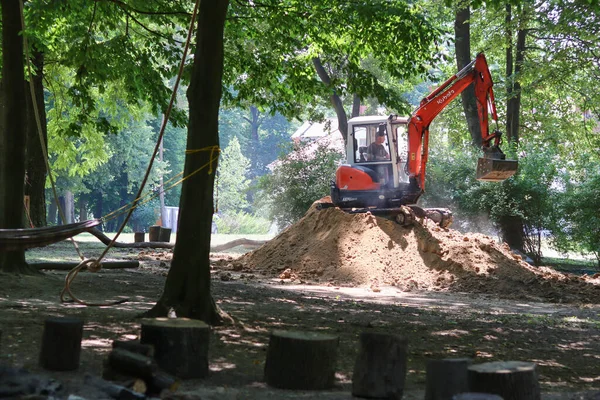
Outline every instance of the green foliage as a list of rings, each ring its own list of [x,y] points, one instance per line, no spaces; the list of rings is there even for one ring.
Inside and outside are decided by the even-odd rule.
[[[405,102],[386,87],[363,63],[364,58],[371,56],[377,65],[396,79],[407,79],[426,72],[426,63],[436,56],[437,52],[432,51],[436,41],[440,39],[440,32],[426,16],[418,4],[399,0],[387,1],[385,5],[375,2],[348,2],[336,0],[316,1],[285,0],[264,2],[258,7],[239,2],[231,5],[228,19],[236,21],[227,25],[225,36],[226,40],[225,71],[224,80],[229,90],[224,93],[224,103],[254,105],[262,109],[276,110],[288,117],[318,113],[320,104],[326,104],[333,90],[342,98],[355,93],[362,98],[376,97],[382,103],[396,109],[405,108]],[[317,56],[327,68],[333,81],[325,86],[317,77],[312,63]]]
[[[557,217],[552,227],[555,245],[562,251],[577,251],[583,253],[592,254],[597,258],[600,267],[600,195],[600,162],[596,160],[590,160],[585,174],[580,178],[567,174],[565,183],[566,187],[557,197],[557,206],[555,210]]]
[[[218,169],[218,175],[217,190],[215,194],[215,204],[218,204],[218,210],[224,214],[236,213],[247,208],[248,204],[246,194],[249,187],[250,181],[246,178],[250,164],[249,160],[242,154],[240,144],[237,138],[233,138],[225,149],[221,153]]]
[[[267,203],[271,218],[275,220],[280,228],[284,227],[297,221],[304,215],[314,201],[330,194],[330,184],[335,175],[335,171],[343,155],[337,150],[324,144],[318,142],[314,143],[300,144],[296,150],[288,155],[280,158],[273,166],[272,173],[261,178],[259,186],[264,200]]]
[[[223,234],[264,234],[268,233],[271,223],[270,221],[262,217],[256,216],[243,211],[233,211],[214,219],[218,229],[218,233]]]
[[[134,211],[129,221],[129,225],[134,232],[148,232],[148,228],[153,225],[154,225],[158,217],[157,211],[159,208],[159,204],[156,199],[147,203],[137,207]]]
[[[519,169],[517,174],[501,183],[478,182],[475,178],[477,159],[481,155],[465,142],[461,151],[445,149],[440,152],[433,152],[428,172],[428,188],[427,203],[439,206],[453,206],[460,210],[455,219],[461,224],[461,218],[474,219],[463,225],[482,229],[477,218],[485,214],[495,226],[514,217],[519,217],[523,222],[526,239],[526,251],[539,261],[541,257],[541,234],[552,224],[555,217],[555,198],[557,194],[556,184],[558,177],[557,156],[553,148],[542,149],[523,140],[520,146]]]

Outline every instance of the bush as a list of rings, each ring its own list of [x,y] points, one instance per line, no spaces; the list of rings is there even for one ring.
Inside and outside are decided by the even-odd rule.
[[[270,216],[281,228],[294,223],[302,218],[314,201],[330,194],[330,185],[335,176],[335,172],[340,161],[343,157],[343,153],[327,144],[316,143],[303,144],[294,152],[279,159],[275,164],[270,174],[261,177],[259,185],[261,195],[268,208]]]
[[[252,215],[242,211],[239,211],[220,216],[214,219],[215,223],[216,223],[219,234],[264,234],[268,233],[271,224],[270,221],[264,218]]]

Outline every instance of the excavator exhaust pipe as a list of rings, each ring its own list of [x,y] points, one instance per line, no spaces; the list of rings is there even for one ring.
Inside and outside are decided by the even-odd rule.
[[[510,160],[480,157],[478,160],[476,175],[476,180],[491,182],[500,182],[512,176],[516,173],[518,166],[518,162],[515,160]]]

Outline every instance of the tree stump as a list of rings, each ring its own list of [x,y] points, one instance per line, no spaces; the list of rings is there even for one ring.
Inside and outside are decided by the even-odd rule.
[[[141,343],[154,345],[155,352],[155,358],[160,368],[177,377],[185,379],[192,378],[204,378],[208,373],[209,326],[202,321],[183,318],[157,318],[153,319],[144,319],[141,324]]]
[[[464,393],[458,394],[452,397],[452,400],[503,400],[503,398],[499,396],[494,394],[479,393],[467,392],[469,393]]]
[[[145,232],[134,232],[134,242],[138,243],[142,243],[145,242]]]
[[[515,361],[500,361],[474,365],[468,367],[469,390],[473,392],[480,392],[500,395],[505,400],[539,400],[541,396],[537,373],[536,364],[534,363]]]
[[[471,364],[472,360],[468,358],[458,358],[454,359],[428,360],[426,370],[426,387],[425,400],[451,400],[453,395],[464,393],[469,391],[468,376],[468,368]]]
[[[45,320],[40,355],[40,365],[45,369],[57,371],[63,371],[74,370],[78,368],[81,349],[81,344],[83,329],[83,320],[75,318],[49,318]]]
[[[149,242],[157,242],[159,241],[160,231],[161,227],[158,225],[154,225],[149,227]]]
[[[353,373],[352,382],[352,395],[358,397],[389,399],[402,399],[407,367],[407,351],[408,343],[405,338],[397,335],[371,332],[363,332],[360,336],[360,346]]]
[[[170,242],[170,238],[172,230],[169,228],[162,227],[160,228],[159,237],[159,242]]]
[[[264,373],[266,383],[271,386],[284,389],[311,390],[318,390],[331,388],[334,382],[335,368],[339,340],[338,336],[313,332],[291,331],[284,331],[276,330],[271,333],[267,353]]]

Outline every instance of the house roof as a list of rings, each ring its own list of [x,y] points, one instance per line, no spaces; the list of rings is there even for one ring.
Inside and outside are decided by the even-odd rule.
[[[291,137],[293,139],[315,139],[330,135],[337,136],[338,133],[339,135],[338,122],[337,118],[329,118],[324,122],[319,122],[305,121],[294,133]]]

